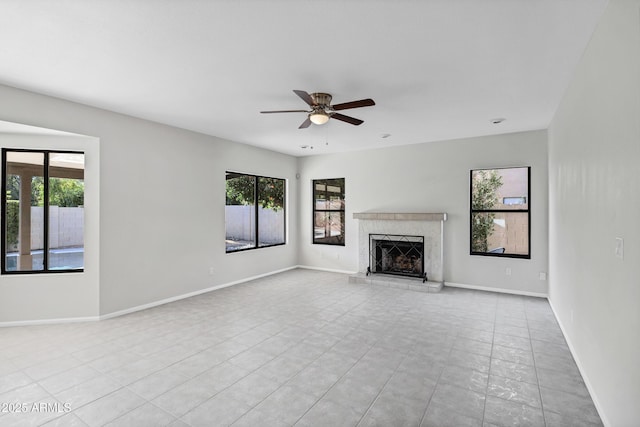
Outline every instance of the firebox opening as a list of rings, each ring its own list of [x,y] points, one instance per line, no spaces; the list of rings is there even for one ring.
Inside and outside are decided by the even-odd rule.
[[[391,274],[412,277],[418,277],[426,279],[426,273],[424,270],[424,236],[376,235],[370,235],[370,266],[369,270],[373,273],[378,273]]]

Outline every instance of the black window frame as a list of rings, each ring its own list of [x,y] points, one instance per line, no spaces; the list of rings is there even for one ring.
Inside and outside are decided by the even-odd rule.
[[[261,175],[257,175],[240,172],[230,171],[225,171],[225,198],[226,196],[226,184],[229,174],[240,176],[246,176],[254,178],[254,210],[255,230],[254,234],[255,246],[240,249],[230,250],[225,246],[225,253],[228,254],[248,251],[253,250],[285,245],[287,244],[287,198],[287,180],[284,178],[270,177]],[[259,239],[259,208],[258,199],[259,195],[258,186],[258,182],[259,178],[280,180],[283,181],[283,242],[261,246]],[[225,223],[225,239],[226,237],[226,221]]]
[[[343,176],[342,178],[330,178],[316,179],[312,180],[312,244],[339,246],[345,246],[346,242],[346,180]],[[342,212],[343,228],[342,241],[333,242],[327,241],[316,241],[315,233],[316,223],[316,213],[330,213],[333,212]],[[340,209],[317,209],[316,202],[316,183],[322,183],[326,186],[328,181],[335,181],[337,180],[342,180],[343,199],[342,208]]]
[[[469,199],[470,203],[469,207],[470,215],[469,244],[470,255],[507,258],[531,259],[531,166],[514,166],[512,167],[502,167],[474,169],[470,170],[469,179],[470,197]],[[474,215],[480,213],[527,213],[527,254],[504,253],[494,252],[483,252],[473,251],[473,221]],[[519,169],[523,169],[527,168],[527,190],[526,201],[527,209],[473,209],[473,172],[498,170]]]
[[[5,275],[53,274],[66,273],[84,273],[84,255],[83,258],[83,267],[72,269],[50,269],[48,264],[49,258],[49,192],[49,158],[50,154],[81,154],[86,157],[85,151],[65,150],[9,148],[2,148],[1,157],[1,161],[2,173],[0,202],[2,205],[0,209],[1,213],[0,225],[2,232],[2,237],[0,240],[0,274]],[[7,176],[6,165],[8,152],[40,153],[44,155],[43,168],[43,185],[44,189],[43,196],[44,201],[43,212],[43,270],[7,270],[6,259],[6,246],[7,188]],[[82,246],[84,251],[85,245]]]

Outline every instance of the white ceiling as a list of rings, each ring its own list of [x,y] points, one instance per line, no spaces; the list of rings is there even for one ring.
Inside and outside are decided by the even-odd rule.
[[[0,83],[18,87],[289,154],[306,155],[547,128],[607,0],[169,0],[1,0],[0,5]],[[360,127],[333,120],[327,125],[298,130],[306,114],[259,114],[260,110],[305,109],[306,105],[291,90],[331,92],[334,104],[372,97],[377,106],[341,111],[365,121]],[[495,126],[490,119],[505,117],[507,121]]]

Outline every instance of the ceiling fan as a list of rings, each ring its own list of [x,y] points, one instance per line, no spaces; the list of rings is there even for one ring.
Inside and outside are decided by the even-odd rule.
[[[311,110],[290,110],[262,111],[259,113],[281,113],[304,112],[308,114],[307,118],[299,127],[299,129],[307,128],[313,123],[317,125],[321,125],[327,123],[330,118],[336,119],[356,126],[362,124],[362,120],[341,114],[336,111],[342,110],[376,105],[374,101],[370,98],[338,104],[331,105],[332,96],[330,94],[321,92],[308,94],[307,92],[300,90],[293,90],[297,95],[311,107]]]

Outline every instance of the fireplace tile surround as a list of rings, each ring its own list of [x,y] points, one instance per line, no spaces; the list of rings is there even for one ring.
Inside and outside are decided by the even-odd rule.
[[[359,220],[359,266],[358,273],[350,277],[350,281],[356,283],[376,284],[391,287],[427,292],[438,292],[444,284],[443,267],[443,249],[444,223],[447,218],[447,213],[403,213],[365,212],[353,214],[354,219]],[[422,284],[422,279],[418,278],[391,276],[384,274],[377,274],[367,275],[367,270],[370,265],[370,237],[374,234],[424,236],[424,269],[430,281]]]

